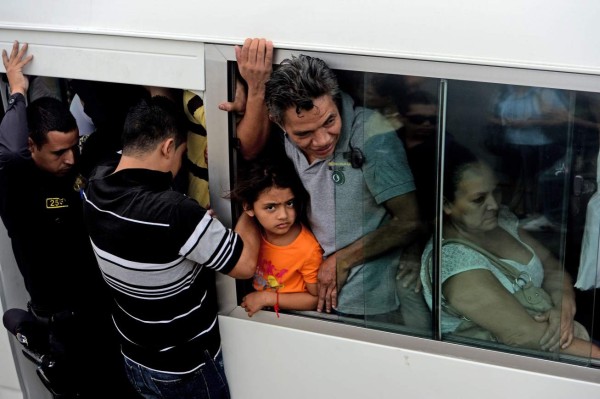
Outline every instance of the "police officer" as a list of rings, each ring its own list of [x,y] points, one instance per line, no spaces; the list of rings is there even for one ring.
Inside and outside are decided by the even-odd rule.
[[[0,126],[0,215],[8,232],[15,257],[30,297],[29,311],[49,329],[49,353],[56,361],[55,372],[49,375],[52,389],[66,397],[131,397],[122,368],[114,331],[109,315],[108,298],[82,220],[82,206],[80,192],[83,182],[77,171],[79,135],[76,123],[67,106],[58,100],[46,97],[35,100],[26,108],[26,95],[29,85],[28,79],[23,73],[23,68],[32,61],[33,55],[26,56],[27,43],[20,47],[16,41],[9,56],[3,49],[2,57],[11,91],[6,112]]]

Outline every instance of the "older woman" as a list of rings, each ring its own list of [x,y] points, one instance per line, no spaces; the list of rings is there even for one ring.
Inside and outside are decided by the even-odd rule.
[[[575,302],[571,279],[562,271],[559,263],[552,254],[518,226],[518,219],[507,208],[500,206],[496,190],[497,181],[492,170],[463,147],[456,146],[447,151],[445,174],[443,211],[444,215],[443,232],[444,239],[462,239],[490,253],[528,277],[536,287],[542,287],[550,294],[554,307],[547,312],[531,315],[513,295],[516,289],[514,282],[492,264],[489,257],[469,246],[458,243],[443,244],[441,272],[443,313],[442,320],[442,333],[453,333],[466,318],[492,334],[497,341],[512,346],[553,351],[559,348],[566,353],[582,356],[600,357],[600,348],[575,336]],[[431,240],[424,251],[421,277],[427,302],[431,309],[431,291],[429,262],[432,246]],[[577,328],[583,332],[577,335],[585,338],[587,334],[583,328]]]

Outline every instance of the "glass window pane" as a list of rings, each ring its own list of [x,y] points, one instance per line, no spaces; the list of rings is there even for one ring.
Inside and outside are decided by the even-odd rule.
[[[586,360],[599,348],[589,342],[589,327],[582,326],[575,312],[577,304],[573,282],[578,262],[577,236],[581,237],[583,198],[575,198],[574,191],[577,174],[596,175],[592,165],[598,153],[597,139],[598,133],[594,115],[579,93],[544,88],[451,81],[448,85],[445,148],[441,264],[441,302],[443,339],[513,351],[519,351],[543,357]],[[545,292],[532,292],[534,300],[548,294],[546,307],[519,298],[522,292],[529,299],[530,286],[542,288]],[[431,253],[431,241],[424,252]]]
[[[314,186],[304,174],[320,161],[308,160],[307,153],[284,132],[285,122],[273,127],[273,138],[294,145],[307,160],[305,170],[294,167],[310,196],[306,225],[313,230],[327,257],[336,254],[338,285],[338,306],[330,313],[289,309],[283,311],[376,329],[432,337],[438,327],[445,340],[548,358],[586,363],[597,349],[585,334],[599,335],[594,310],[596,298],[594,289],[574,290],[584,241],[592,235],[585,229],[587,208],[597,188],[598,126],[599,95],[544,88],[463,81],[445,81],[447,90],[441,92],[441,79],[334,69],[342,94],[336,105],[340,124],[333,151],[323,163],[325,179]],[[441,265],[442,322],[439,327],[431,320],[432,292],[439,282],[427,283],[432,266],[426,267],[433,248],[432,234],[438,221],[445,237]],[[514,281],[542,289],[550,295],[549,309],[538,308],[535,316],[518,303]],[[438,140],[444,141],[444,193],[437,193]],[[457,327],[467,330],[466,318],[484,340],[456,332]],[[500,264],[510,264],[507,270],[494,269],[489,257],[500,258]],[[422,240],[412,240],[406,236],[417,228],[423,231]],[[568,330],[579,337],[563,351],[557,347],[570,340]],[[240,298],[255,288],[238,284]],[[291,155],[284,148],[268,147],[268,151]],[[445,119],[443,137],[439,139],[438,126]],[[450,243],[449,238],[464,238],[468,243]],[[436,198],[443,198],[442,209],[436,210]],[[444,220],[435,219],[439,210]],[[599,240],[592,241],[597,252]]]
[[[567,223],[569,233],[566,238],[565,263],[566,270],[570,273],[575,283],[577,310],[576,319],[586,327],[592,338],[596,343],[600,342],[600,318],[597,310],[600,303],[598,292],[600,285],[600,254],[599,250],[600,242],[599,228],[600,224],[600,193],[597,192],[600,175],[598,168],[599,147],[600,93],[577,92],[575,99],[575,109],[573,119],[574,136],[573,140],[572,183],[569,199],[569,211]]]
[[[302,311],[303,315],[327,318],[358,326],[431,336],[431,317],[420,288],[420,258],[427,234],[422,233],[432,223],[434,211],[435,153],[438,114],[437,93],[439,80],[387,74],[376,74],[359,71],[334,70],[341,92],[340,99],[313,97],[315,108],[295,110],[293,116],[304,122],[317,113],[332,111],[335,121],[331,127],[326,120],[315,131],[298,128],[286,118],[278,124],[288,132],[285,136],[273,125],[275,139],[284,140],[284,147],[269,147],[263,158],[272,157],[274,152],[285,154],[294,161],[294,167],[310,197],[306,225],[312,230],[323,249],[325,258],[336,255],[338,283],[337,306],[330,314]],[[333,140],[334,149],[323,160],[311,153],[320,140],[326,144]],[[245,162],[238,165],[238,177],[244,177],[251,168]],[[298,130],[311,137],[313,147],[304,145],[307,140],[299,137]],[[261,270],[257,278],[264,281],[265,271]],[[296,313],[301,309],[289,308],[285,310]],[[253,292],[247,286],[244,292]],[[321,131],[328,133],[319,137]]]
[[[366,185],[362,208],[364,234],[367,238],[364,249],[367,262],[361,267],[366,326],[411,334],[431,336],[431,313],[424,300],[419,280],[420,260],[427,233],[417,236],[416,231],[426,231],[430,234],[435,213],[435,189],[437,126],[439,115],[437,93],[440,79],[386,74],[364,73],[362,95],[359,99],[369,111],[363,114],[364,135],[363,140],[366,162],[362,170]],[[338,220],[347,212],[342,202],[338,201],[335,206],[340,214]],[[389,293],[389,309],[384,309],[386,288]],[[380,193],[386,193],[383,199]]]

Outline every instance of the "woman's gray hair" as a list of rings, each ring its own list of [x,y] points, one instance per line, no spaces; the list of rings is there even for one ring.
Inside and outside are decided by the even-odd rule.
[[[330,95],[339,107],[340,97],[340,91],[336,76],[323,60],[304,55],[284,60],[272,74],[266,85],[266,103],[273,122],[283,126],[284,113],[293,106],[298,115],[302,111],[310,110],[314,107],[313,100],[324,95]]]

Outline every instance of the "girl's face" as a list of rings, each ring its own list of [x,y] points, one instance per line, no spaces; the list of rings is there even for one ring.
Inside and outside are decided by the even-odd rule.
[[[476,234],[492,230],[497,227],[498,206],[499,202],[496,191],[497,181],[491,169],[487,165],[480,163],[469,165],[463,172],[457,187],[455,194],[455,198],[453,202],[445,202],[444,207],[444,213],[449,217],[451,222],[458,230],[472,234]]]
[[[290,188],[285,188],[271,187],[262,191],[250,209],[245,211],[250,217],[255,217],[264,229],[268,240],[272,235],[273,237],[284,236],[294,224],[296,220],[296,211],[294,205],[294,194]]]

